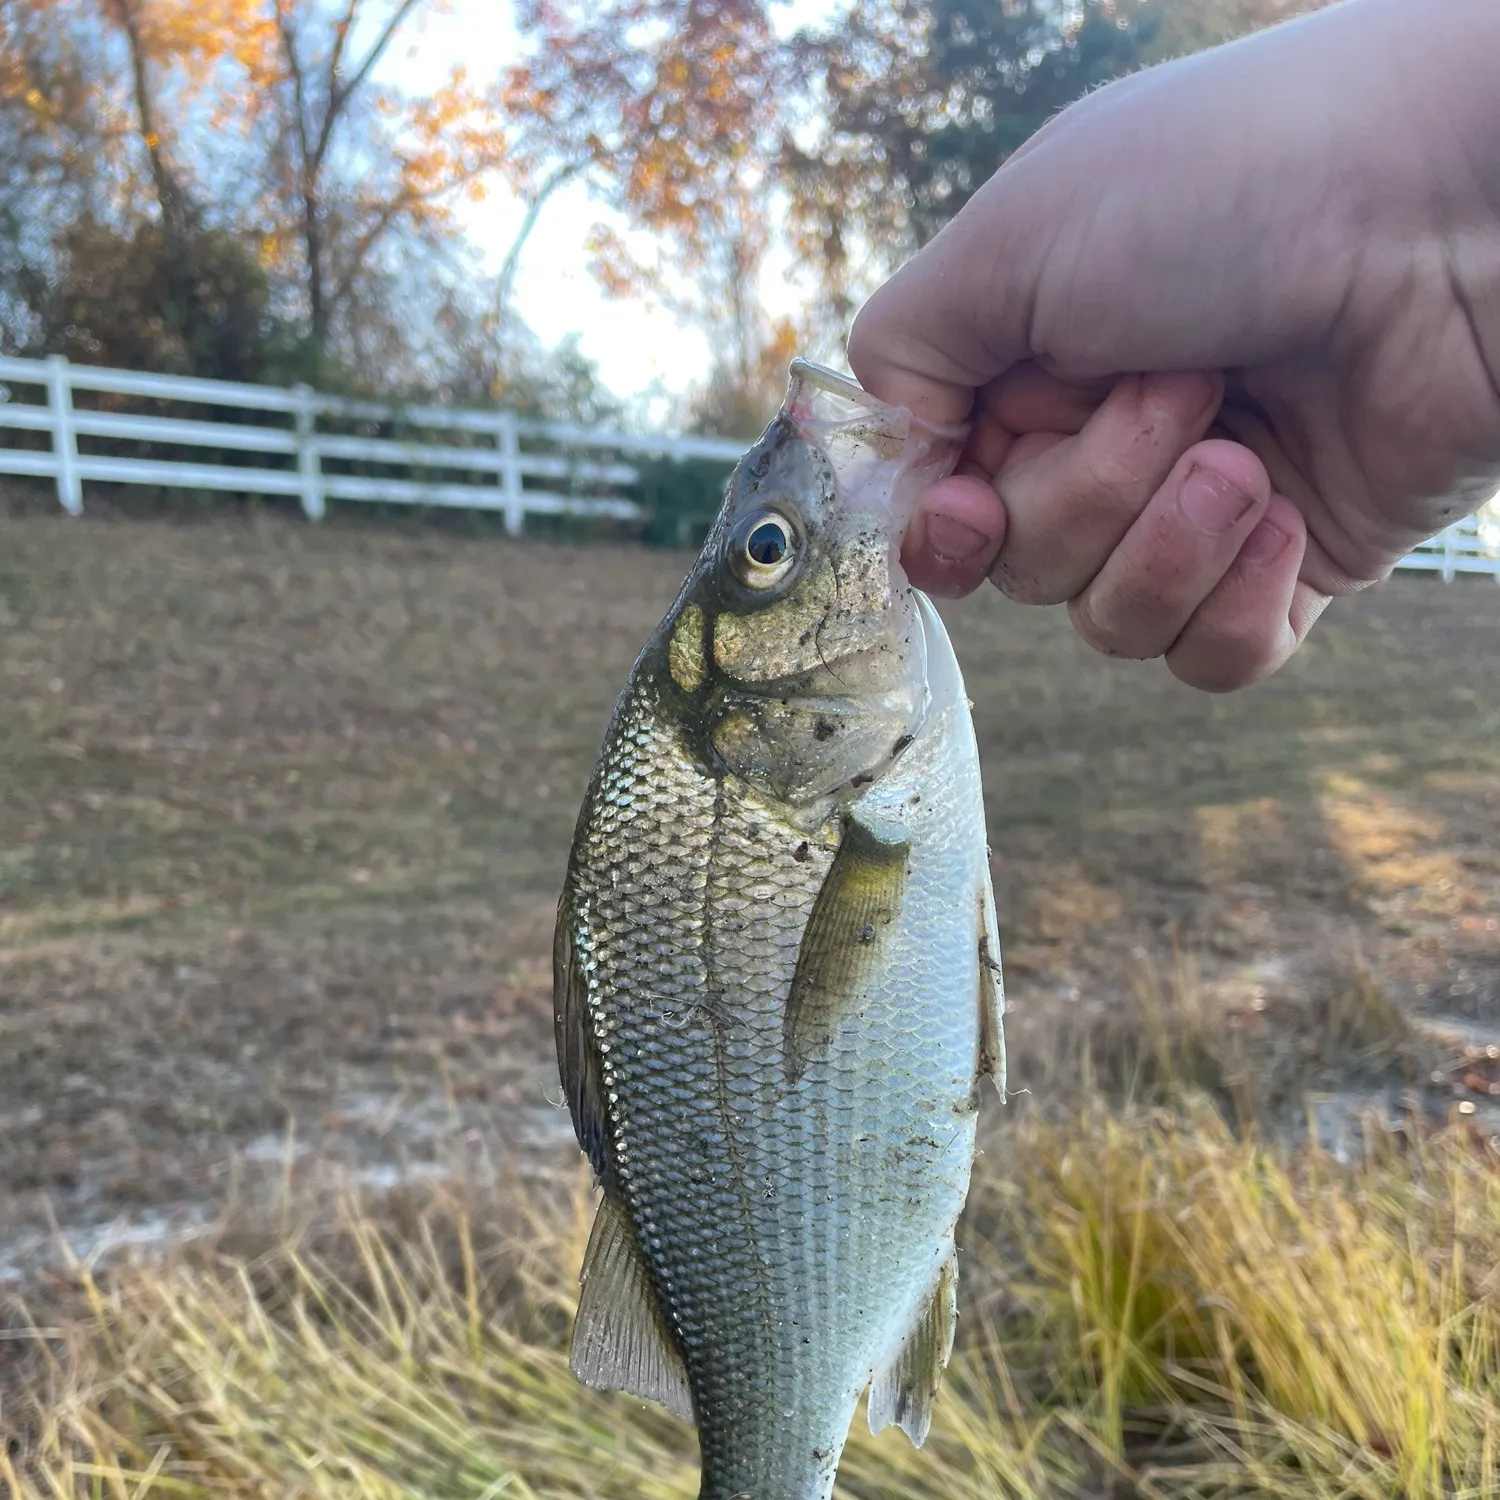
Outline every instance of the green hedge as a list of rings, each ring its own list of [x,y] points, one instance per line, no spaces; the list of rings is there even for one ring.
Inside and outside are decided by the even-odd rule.
[[[641,538],[648,545],[667,547],[699,547],[717,515],[733,465],[720,460],[690,459],[680,461],[665,457],[644,459],[636,464],[639,477],[634,494],[648,514]]]

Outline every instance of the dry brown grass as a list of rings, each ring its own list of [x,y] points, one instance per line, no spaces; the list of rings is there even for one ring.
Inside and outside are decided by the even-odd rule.
[[[252,512],[192,520],[14,515],[0,522],[0,1265],[56,1339],[0,1338],[0,1424],[22,1440],[6,1480],[19,1495],[691,1495],[691,1435],[668,1418],[574,1389],[559,1353],[580,1213],[575,1195],[496,1193],[510,1163],[553,1160],[558,1125],[546,1019],[551,908],[572,819],[614,691],[683,573],[684,557],[342,523],[320,528]],[[1219,700],[1186,692],[1158,670],[1092,659],[1055,616],[986,597],[946,610],[977,708],[1008,970],[1015,1105],[991,1138],[970,1220],[963,1345],[929,1451],[859,1438],[844,1469],[847,1495],[1494,1495],[1496,1215],[1490,1135],[1500,1133],[1500,654],[1500,590],[1408,578],[1338,607],[1291,669],[1257,692]],[[47,1279],[50,1212],[81,1247],[110,1219],[219,1213],[228,1202],[242,1229],[158,1258]],[[328,1202],[320,1183],[412,1165],[453,1172],[422,1211],[352,1196],[340,1222],[244,1237],[284,1185],[294,1206]],[[1297,1144],[1307,1120],[1340,1159]]]
[[[1032,1120],[996,1139],[965,1220],[962,1334],[926,1449],[855,1430],[840,1486],[846,1497],[1142,1497],[1273,1496],[1404,1500],[1500,1494],[1500,1152],[1466,1129],[1398,1141],[1379,1135],[1362,1164],[1345,1168],[1313,1149],[1290,1154],[1238,1140],[1210,1113],[1111,1118],[1098,1108],[1063,1126]],[[432,1191],[376,1212],[349,1199],[334,1217],[257,1250],[226,1246],[104,1276],[78,1270],[74,1306],[45,1336],[46,1362],[0,1470],[11,1500],[98,1496],[345,1496],[442,1500],[491,1495],[670,1500],[695,1494],[692,1429],[636,1401],[584,1392],[567,1373],[564,1340],[591,1203],[581,1172],[571,1193],[483,1185]]]

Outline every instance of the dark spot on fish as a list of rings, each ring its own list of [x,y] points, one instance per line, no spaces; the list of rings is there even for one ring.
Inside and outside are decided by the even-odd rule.
[[[875,927],[871,924],[865,924],[859,931],[857,935],[858,941],[863,944],[867,944],[873,942],[875,938]]]
[[[851,779],[851,786],[856,788],[864,786],[873,782],[875,778],[872,773],[864,772],[855,774]]]
[[[750,471],[751,475],[755,478],[763,478],[768,471],[771,461],[771,453],[765,449],[757,458]]]
[[[793,853],[794,860],[800,863],[804,862],[808,859],[809,853],[809,844],[804,840],[797,847]]]
[[[913,743],[914,737],[912,734],[908,733],[900,736],[895,742],[892,748],[892,752],[893,756],[898,756]]]
[[[837,732],[837,725],[825,717],[819,716],[815,722],[814,729],[815,739],[821,742],[832,738]]]

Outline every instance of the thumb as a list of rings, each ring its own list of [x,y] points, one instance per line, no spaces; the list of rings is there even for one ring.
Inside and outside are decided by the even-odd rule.
[[[965,208],[941,232],[876,291],[859,312],[850,331],[847,354],[849,365],[863,387],[880,401],[905,407],[927,422],[947,427],[969,420],[976,391],[1026,357],[1024,307],[1029,303],[1017,266],[996,253],[992,235],[988,247],[976,245],[975,223]]]
[[[1032,356],[1031,337],[1043,269],[1059,209],[1058,166],[1037,145],[1064,133],[1068,115],[1061,115],[1017,152],[947,224],[862,306],[849,333],[849,367],[870,395],[942,427],[956,425],[970,417],[977,391]]]

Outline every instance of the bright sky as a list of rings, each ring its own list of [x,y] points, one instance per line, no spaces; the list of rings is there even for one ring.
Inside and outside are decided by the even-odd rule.
[[[515,285],[513,307],[549,346],[576,332],[582,352],[597,364],[602,381],[617,394],[645,400],[654,388],[678,394],[705,374],[708,351],[702,334],[646,299],[607,299],[590,273],[583,243],[591,227],[604,221],[623,234],[629,226],[591,199],[586,184],[575,183],[549,199],[524,250]],[[385,72],[411,89],[436,85],[459,60],[476,80],[495,75],[521,55],[509,0],[451,0],[445,12],[430,13],[406,49],[396,49]],[[497,270],[522,218],[523,207],[499,186],[488,200],[464,208],[473,241],[482,250],[487,271]],[[767,310],[773,315],[793,310],[801,299],[794,267],[784,262],[768,266],[762,291]],[[824,21],[838,6],[838,0],[786,0],[774,14],[778,27],[788,32]]]

